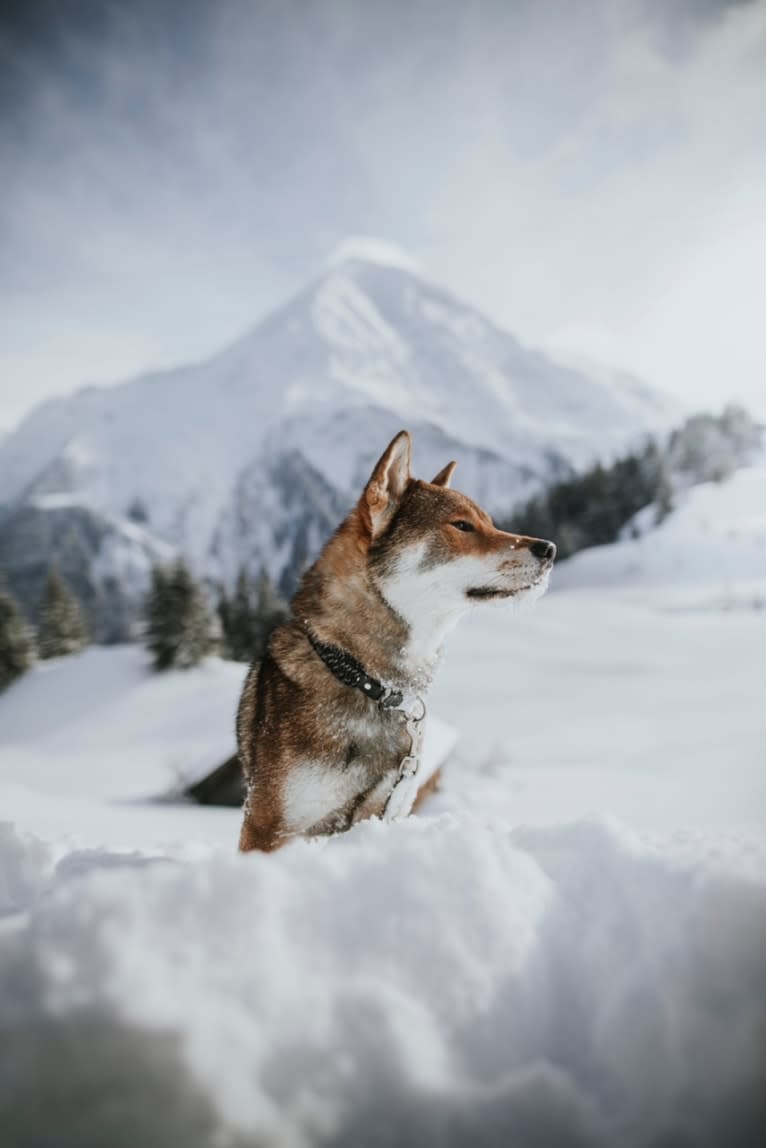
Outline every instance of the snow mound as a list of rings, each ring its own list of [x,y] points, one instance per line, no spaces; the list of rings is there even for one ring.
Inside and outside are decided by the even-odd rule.
[[[651,505],[637,515],[627,532],[638,537],[626,537],[616,544],[588,549],[556,568],[555,586],[564,588],[603,587],[625,588],[629,595],[642,588],[664,589],[667,604],[688,608],[705,607],[766,606],[766,464],[742,468],[725,481],[700,484],[679,495],[678,506],[655,528],[656,509]]]
[[[594,821],[511,832],[498,822],[446,816],[391,825],[368,823],[330,842],[296,843],[274,856],[234,857],[215,850],[196,862],[138,852],[126,856],[105,850],[64,853],[5,827],[0,835],[4,927],[0,959],[0,1030],[7,1065],[0,1081],[0,1124],[9,1143],[130,1144],[409,1145],[634,1146],[754,1144],[763,1115],[762,1042],[766,1024],[766,887],[692,860],[682,863],[651,850],[614,825]]]

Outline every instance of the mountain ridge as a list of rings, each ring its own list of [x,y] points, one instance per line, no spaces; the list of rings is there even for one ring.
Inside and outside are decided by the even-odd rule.
[[[506,511],[544,484],[671,422],[672,404],[648,389],[644,396],[613,381],[609,386],[525,346],[470,305],[406,267],[350,252],[223,349],[195,363],[144,374],[109,387],[88,387],[38,406],[0,445],[0,484],[6,503],[26,503],[45,495],[64,493],[88,503],[95,511],[124,516],[136,501],[147,508],[152,535],[189,556],[198,573],[230,583],[240,565],[266,566],[284,588],[308,555],[286,550],[280,508],[289,503],[303,546],[320,542],[328,505],[348,506],[389,438],[404,425],[414,433],[416,473],[428,476],[452,456],[460,461],[459,487],[494,511]],[[253,498],[243,516],[243,489],[258,490],[263,503],[282,456],[287,461],[280,504],[271,501],[266,522]],[[310,487],[320,478],[334,494],[315,500]],[[222,523],[239,520],[240,531],[228,527],[228,544],[221,545]]]

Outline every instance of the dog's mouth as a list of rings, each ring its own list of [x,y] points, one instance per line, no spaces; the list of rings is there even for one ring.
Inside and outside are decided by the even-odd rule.
[[[514,597],[532,588],[531,584],[510,589],[504,589],[489,587],[480,587],[472,588],[466,591],[466,596],[471,599],[478,600],[487,600],[509,598]]]
[[[546,586],[552,563],[543,568],[537,577],[532,578],[530,582],[512,587],[492,586],[480,586],[469,588],[466,592],[466,597],[471,600],[478,601],[487,601],[509,599],[525,595]]]

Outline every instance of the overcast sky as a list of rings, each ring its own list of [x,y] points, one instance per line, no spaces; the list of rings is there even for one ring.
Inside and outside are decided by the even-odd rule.
[[[0,35],[0,426],[12,426],[33,404],[86,383],[115,381],[148,368],[189,361],[220,348],[314,274],[348,234],[381,236],[412,251],[428,274],[492,315],[529,344],[625,366],[698,407],[738,398],[766,416],[766,2],[716,3],[711,0],[312,0],[91,0],[4,2]]]

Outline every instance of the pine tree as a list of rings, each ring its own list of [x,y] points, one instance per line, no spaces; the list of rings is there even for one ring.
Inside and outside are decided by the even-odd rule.
[[[188,668],[197,664],[215,649],[214,628],[203,589],[195,580],[185,562],[180,559],[169,568],[155,567],[152,572],[152,582],[147,601],[146,611],[147,621],[146,639],[156,671],[171,668]]]
[[[32,666],[34,655],[34,648],[29,629],[21,613],[15,600],[11,595],[0,588],[0,692]]]
[[[272,630],[289,616],[288,606],[265,571],[260,576],[256,586],[244,568],[239,573],[232,598],[228,598],[224,590],[219,601],[218,611],[223,629],[225,646],[228,656],[237,661],[250,662],[263,658]]]
[[[228,643],[234,660],[248,662],[253,661],[253,652],[255,632],[256,606],[255,589],[244,567],[239,573],[231,605]]]
[[[230,641],[232,608],[232,603],[224,585],[218,585],[218,598],[216,606],[216,611],[221,634],[220,647],[221,656],[229,660],[234,660]]]
[[[40,608],[38,634],[38,644],[40,657],[45,659],[73,654],[84,648],[90,641],[88,627],[80,604],[56,568],[52,567],[49,572]]]
[[[260,660],[264,655],[273,630],[289,617],[289,607],[276,589],[267,572],[263,570],[258,581],[257,600],[253,623],[251,660]]]

